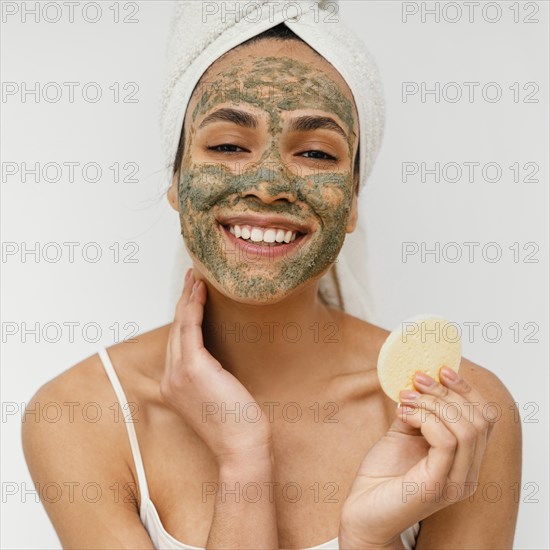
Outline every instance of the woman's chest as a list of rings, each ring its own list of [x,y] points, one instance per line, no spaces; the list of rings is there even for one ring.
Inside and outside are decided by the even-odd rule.
[[[361,461],[368,450],[385,432],[388,421],[382,402],[333,401],[295,398],[291,401],[274,401],[267,407],[261,406],[268,415],[270,407],[273,437],[274,471],[270,482],[248,479],[244,465],[242,481],[227,482],[219,478],[217,465],[209,450],[193,431],[171,415],[149,419],[154,425],[144,422],[138,431],[151,499],[154,503],[164,527],[171,536],[189,545],[205,547],[217,500],[254,502],[261,498],[270,500],[276,508],[280,547],[312,547],[337,537],[341,509]]]

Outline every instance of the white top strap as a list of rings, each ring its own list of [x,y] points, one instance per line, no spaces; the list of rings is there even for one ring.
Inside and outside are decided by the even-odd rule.
[[[149,499],[148,486],[137,437],[132,418],[127,419],[125,414],[123,414],[130,442],[131,449],[135,465],[138,478],[140,501],[140,517],[143,523],[146,516],[146,503]],[[121,410],[125,413],[130,410],[127,399],[113,365],[105,348],[99,348],[98,353],[118,399]]]

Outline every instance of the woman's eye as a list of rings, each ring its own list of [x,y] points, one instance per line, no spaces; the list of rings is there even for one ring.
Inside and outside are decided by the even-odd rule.
[[[238,146],[228,143],[212,146],[207,146],[206,149],[210,151],[227,154],[235,154],[243,152],[248,152],[247,150]],[[322,151],[318,150],[311,150],[299,154],[300,156],[307,155],[306,159],[307,158],[314,160],[318,160],[331,163],[339,161],[336,158]]]
[[[314,150],[309,151],[300,154],[303,155],[312,153],[316,155],[323,155],[323,157],[318,156],[308,157],[306,158],[311,158],[315,160],[322,160],[332,162],[336,162],[337,160],[336,158],[323,152],[324,151]]]
[[[245,150],[235,145],[226,143],[228,144],[223,144],[215,146],[208,146],[207,149],[212,151],[226,153],[237,153]],[[239,149],[242,151],[236,151],[233,149]]]

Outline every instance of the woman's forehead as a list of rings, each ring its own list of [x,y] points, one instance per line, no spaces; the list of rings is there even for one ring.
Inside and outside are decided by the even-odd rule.
[[[309,109],[334,114],[347,126],[350,133],[357,135],[358,126],[357,111],[352,92],[346,82],[334,67],[307,45],[296,41],[288,41],[282,42],[268,39],[232,50],[221,57],[212,64],[202,77],[194,91],[186,113],[186,126],[193,125],[219,105],[228,103],[241,104],[253,110],[280,111],[305,110]]]

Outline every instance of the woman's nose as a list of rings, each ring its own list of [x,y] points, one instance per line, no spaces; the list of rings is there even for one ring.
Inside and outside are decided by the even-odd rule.
[[[293,204],[296,200],[295,194],[288,190],[283,190],[275,191],[269,186],[265,184],[259,184],[254,188],[240,192],[241,198],[256,197],[263,202],[267,204],[278,203],[282,201],[286,201]]]
[[[256,179],[253,185],[248,186],[240,192],[241,198],[252,197],[256,197],[264,203],[269,204],[282,201],[286,201],[290,203],[296,202],[296,191],[295,176],[288,170],[283,167],[278,170],[260,170]]]

